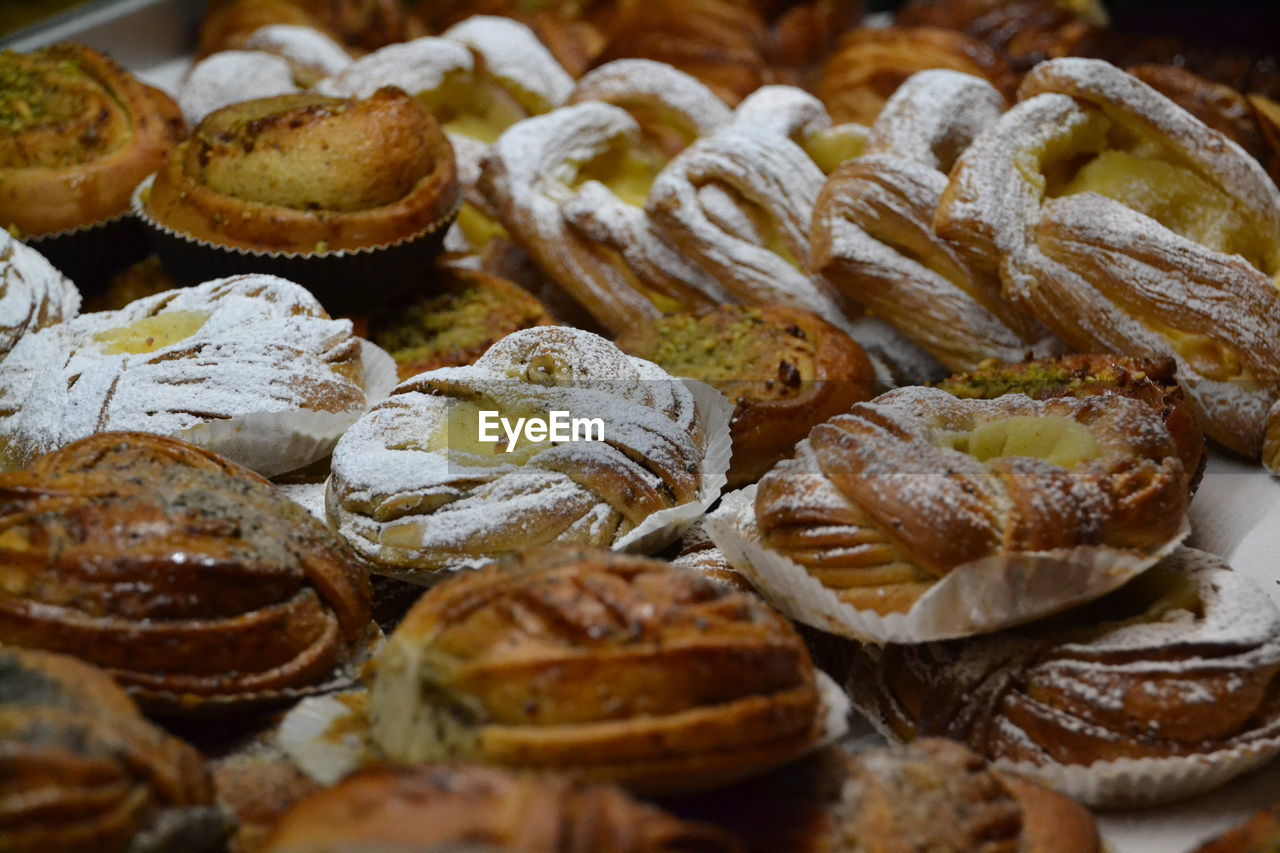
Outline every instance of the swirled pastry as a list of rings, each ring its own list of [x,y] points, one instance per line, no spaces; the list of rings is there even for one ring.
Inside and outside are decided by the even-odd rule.
[[[0,230],[0,363],[21,338],[48,326],[72,319],[78,312],[82,298],[77,288],[36,251]]]
[[[895,16],[895,22],[905,26],[940,27],[962,31],[1000,52],[1020,72],[1028,70],[1041,61],[1072,55],[1088,55],[1099,46],[1101,32],[1107,23],[1107,14],[1100,0],[912,0]],[[1122,38],[1132,39],[1134,35],[1127,33]]]
[[[960,156],[936,216],[937,232],[961,246],[975,264],[1000,273],[1007,296],[1031,312],[1077,351],[1175,358],[1179,381],[1197,406],[1209,436],[1236,451],[1256,458],[1261,448],[1267,411],[1277,396],[1280,367],[1280,190],[1244,151],[1141,82],[1098,60],[1064,59],[1041,64],[1023,82],[1023,100]]]
[[[813,216],[812,255],[813,268],[854,300],[893,325],[943,365],[954,370],[971,369],[988,357],[1017,362],[1029,352],[1048,354],[1058,347],[1045,328],[1003,300],[998,277],[969,263],[956,249],[933,232],[933,218],[955,159],[985,127],[1003,113],[1004,99],[986,80],[952,71],[931,69],[912,76],[891,96],[870,132],[865,156],[846,162],[831,175],[817,199]]]
[[[0,749],[4,756],[4,783],[0,790],[0,806],[5,817],[0,829],[0,847],[9,853],[74,853],[85,850],[125,853],[135,838],[148,838],[157,850],[176,843],[195,853],[220,849],[225,828],[213,808],[213,788],[197,751],[146,721],[129,698],[102,670],[68,656],[7,647],[0,649]]]
[[[362,771],[303,801],[281,819],[264,846],[263,853],[300,853],[336,849],[454,850],[448,844],[482,840],[510,853],[596,853],[736,853],[740,848],[725,835],[712,828],[677,820],[653,806],[639,803],[613,787],[576,784],[556,776],[517,775],[493,768],[459,765],[426,765],[414,768],[388,768]]]
[[[370,695],[371,734],[384,753],[398,762],[458,759],[567,772],[579,778],[613,781],[646,793],[671,793],[714,788],[789,761],[813,746],[821,732],[822,706],[811,661],[800,638],[783,617],[758,598],[654,560],[599,550],[560,547],[524,552],[496,565],[454,576],[425,593],[390,639],[380,661]]]
[[[960,400],[938,389],[906,388],[895,390],[814,428],[791,460],[780,463],[761,479],[754,504],[762,543],[800,564],[841,599],[857,609],[883,613],[905,611],[938,580],[962,565],[993,556],[1098,545],[1142,553],[1178,538],[1188,500],[1188,477],[1160,417],[1147,404],[1115,395],[1035,401],[1018,394],[992,400]]]
[[[267,276],[244,276],[210,282],[198,287],[167,291],[132,303],[121,311],[86,314],[23,337],[9,354],[0,373],[0,466],[18,467],[69,442],[97,432],[124,429],[169,434],[208,422],[256,413],[323,412],[346,414],[352,419],[367,405],[360,363],[360,341],[352,335],[350,321],[332,321],[310,294],[290,282]],[[300,451],[282,447],[263,454],[269,462],[278,453],[279,474],[315,459],[290,457]],[[316,427],[335,435],[346,425],[340,421]]]
[[[1125,758],[1195,757],[1211,767],[1218,752],[1275,738],[1280,729],[1276,708],[1276,675],[1280,670],[1280,615],[1266,594],[1213,556],[1185,548],[1109,596],[1048,621],[984,637],[911,646],[864,647],[850,686],[861,704],[876,713],[895,737],[905,740],[937,734],[963,741],[985,757],[1042,766],[1087,765]],[[1157,801],[1164,795],[1154,783],[1149,789],[1123,792],[1133,801]]]
[[[72,654],[103,667],[146,707],[171,713],[243,704],[313,691],[351,660],[364,639],[369,617],[368,580],[326,528],[260,477],[208,451],[172,439],[139,433],[103,433],[77,442],[35,461],[30,468],[0,476],[0,531],[0,643]]]
[[[327,499],[329,518],[353,548],[385,573],[420,579],[441,568],[477,567],[504,553],[555,541],[610,546],[655,512],[695,501],[699,494],[706,437],[689,389],[651,363],[628,357],[605,339],[578,330],[552,326],[524,330],[503,338],[471,366],[431,371],[404,382],[346,432],[334,450]],[[550,438],[553,410],[570,419],[597,418],[598,424],[574,425],[573,440]],[[519,431],[518,419],[540,424],[541,440],[527,430],[516,438],[503,434],[498,417]]]
[[[22,235],[43,235],[99,223],[128,212],[130,195],[141,180],[159,167],[184,130],[177,106],[164,93],[143,84],[104,55],[81,45],[58,44],[30,53],[0,52],[0,229],[15,228]]]

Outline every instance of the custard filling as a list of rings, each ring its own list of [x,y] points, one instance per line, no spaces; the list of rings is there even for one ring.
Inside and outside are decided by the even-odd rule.
[[[94,335],[93,340],[102,346],[102,352],[107,355],[126,354],[146,354],[155,352],[189,338],[197,333],[208,319],[208,312],[176,310],[145,317],[121,328],[105,330]]]
[[[933,445],[957,450],[985,463],[995,459],[1013,457],[1028,457],[1042,460],[1059,467],[1069,469],[1101,456],[1101,451],[1091,432],[1083,424],[1066,417],[1049,415],[1044,417],[1024,416],[1007,418],[983,423],[968,431],[939,431],[930,436]]]
[[[430,109],[446,132],[471,138],[491,145],[508,128],[529,114],[511,94],[495,82],[468,74],[450,74],[438,88],[417,94],[417,99]]]

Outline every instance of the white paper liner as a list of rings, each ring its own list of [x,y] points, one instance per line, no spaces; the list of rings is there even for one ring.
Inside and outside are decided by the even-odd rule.
[[[277,731],[277,742],[287,757],[306,775],[321,785],[332,785],[358,768],[387,761],[369,737],[367,719],[362,710],[368,694],[365,689],[302,699],[283,719]],[[823,734],[810,748],[809,752],[837,742],[848,734],[851,705],[846,693],[825,673],[816,671],[816,681],[823,708]],[[760,773],[768,772],[772,767],[761,767]]]
[[[286,473],[309,464],[328,455],[340,437],[366,409],[353,409],[345,412],[323,412],[298,410],[286,412],[257,412],[230,418],[208,421],[174,432],[170,436],[202,446],[268,477]],[[385,398],[397,382],[395,361],[384,351],[370,342],[360,338],[362,384],[366,394],[366,408]]]
[[[835,634],[871,643],[914,643],[965,637],[1023,623],[1093,600],[1117,588],[1171,553],[1191,531],[1185,517],[1178,533],[1158,549],[1144,553],[1099,546],[993,556],[963,564],[938,581],[904,613],[882,614],[849,606],[795,562],[762,545],[754,520],[755,485],[725,495],[719,508],[704,523],[708,534],[729,560],[768,601],[792,619]]]

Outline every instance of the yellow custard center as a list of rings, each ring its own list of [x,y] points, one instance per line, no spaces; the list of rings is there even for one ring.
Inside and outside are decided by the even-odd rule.
[[[124,354],[143,354],[152,353],[191,337],[200,330],[209,317],[206,312],[177,310],[146,317],[124,327],[102,331],[93,336],[93,340],[102,346],[102,352],[107,355]]]
[[[1099,457],[1101,452],[1094,437],[1085,426],[1069,418],[1051,415],[1042,417],[1024,416],[1008,418],[984,423],[969,431],[940,431],[931,438],[936,446],[947,447],[967,454],[983,462],[1006,457],[1031,457],[1067,469]]]

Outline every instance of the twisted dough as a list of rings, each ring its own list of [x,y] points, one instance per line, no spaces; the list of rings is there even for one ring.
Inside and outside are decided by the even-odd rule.
[[[0,363],[21,338],[48,326],[72,319],[78,312],[82,299],[76,287],[36,251],[5,232],[0,231]]]

